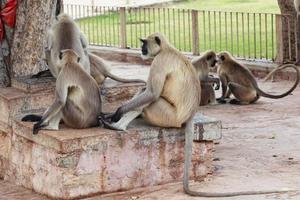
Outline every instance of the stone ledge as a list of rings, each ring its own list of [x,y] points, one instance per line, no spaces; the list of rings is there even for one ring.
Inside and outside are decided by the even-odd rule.
[[[47,148],[51,148],[61,153],[69,153],[80,150],[88,149],[92,141],[97,143],[100,140],[105,140],[109,138],[114,137],[117,135],[121,137],[127,137],[127,135],[138,137],[142,140],[147,140],[152,139],[157,137],[157,133],[164,131],[164,135],[169,135],[167,136],[173,137],[172,132],[175,132],[177,135],[178,130],[183,133],[180,137],[184,138],[184,129],[179,129],[169,128],[169,129],[157,127],[149,125],[141,119],[137,119],[132,122],[129,127],[128,133],[121,131],[116,132],[111,130],[95,127],[96,128],[80,129],[72,129],[65,127],[61,125],[61,129],[57,131],[53,131],[41,130],[38,135],[32,135],[32,129],[33,123],[23,122],[16,120],[13,124],[13,130],[14,134],[18,135]],[[211,118],[202,116],[201,114],[196,114],[193,120],[195,128],[194,139],[198,141],[204,141],[202,140],[211,141],[216,140],[221,138],[221,122]]]
[[[37,135],[32,135],[32,124],[16,121],[14,122],[9,157],[9,165],[3,171],[5,179],[51,197],[66,199],[78,198],[95,194],[129,190],[135,188],[168,183],[182,180],[184,157],[184,129],[162,128],[149,126],[143,120],[137,119],[130,126],[128,132],[117,132],[105,129],[95,128],[78,130],[65,128],[58,131],[42,131]],[[191,179],[201,180],[212,172],[213,141],[203,141],[193,142],[193,161],[191,172]],[[194,117],[195,127],[195,135],[210,140],[214,138],[218,140],[221,136],[220,122],[202,116],[198,114]],[[212,137],[208,136],[210,132]]]
[[[54,99],[54,79],[49,79],[42,81],[36,82],[32,82],[20,79],[19,82],[15,80],[14,82],[14,86],[19,88],[10,87],[8,88],[0,88],[0,130],[7,131],[12,125],[12,120],[15,116],[19,116],[30,113],[42,113],[45,109],[51,105]],[[109,79],[105,81],[101,91],[105,96],[103,96],[103,110],[107,112],[112,110],[109,110],[111,104],[115,106],[120,105],[123,101],[127,101],[134,96],[140,88],[144,87],[144,84],[140,83],[120,83]]]

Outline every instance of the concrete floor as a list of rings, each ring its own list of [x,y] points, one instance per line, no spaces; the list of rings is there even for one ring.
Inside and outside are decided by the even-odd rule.
[[[282,99],[273,99],[261,98],[256,104],[240,106],[227,104],[202,107],[200,109],[204,114],[221,120],[223,125],[223,137],[216,146],[214,167],[216,172],[204,182],[199,183],[195,183],[193,188],[200,191],[213,192],[253,191],[262,190],[279,190],[289,188],[299,190],[299,192],[294,192],[286,194],[282,194],[251,196],[228,198],[219,198],[217,199],[240,200],[252,200],[287,199],[300,200],[300,89],[298,87],[292,94]],[[182,183],[166,186],[149,188],[141,193],[137,192],[132,194],[109,195],[88,199],[93,200],[99,199],[103,200],[122,199],[157,200],[163,199],[176,200],[195,199],[184,194],[182,190]],[[284,92],[292,85],[292,82],[284,81],[278,82],[258,82],[262,89],[271,93]],[[217,96],[221,95],[219,90]],[[199,199],[208,199],[206,198],[196,198]]]
[[[218,105],[202,107],[200,109],[204,114],[222,120],[223,126],[223,137],[216,146],[215,159],[214,166],[215,170],[213,174],[203,182],[192,184],[194,189],[199,191],[212,192],[252,191],[263,190],[279,190],[289,188],[299,190],[299,192],[293,192],[285,194],[279,194],[225,198],[209,198],[213,199],[240,200],[288,200],[300,200],[300,109],[300,88],[297,88],[290,96],[277,100],[262,98],[255,104],[243,106],[229,105]],[[91,198],[87,198],[84,200],[132,200],[136,199],[143,200],[177,200],[200,199],[208,199],[206,198],[194,198],[183,194],[181,182],[168,185],[152,187],[144,189],[138,189],[129,193],[122,193],[98,196]],[[275,91],[279,92],[287,90],[292,84],[291,82],[282,81],[276,82],[258,83],[266,91]],[[20,199],[27,191],[23,190],[18,197],[18,193],[11,197],[4,186],[8,187],[6,183],[0,182],[0,199]],[[33,195],[31,199],[36,199],[35,194],[31,193]],[[117,63],[115,67],[121,67]],[[142,69],[148,71],[148,67]],[[45,199],[41,195],[39,199]]]

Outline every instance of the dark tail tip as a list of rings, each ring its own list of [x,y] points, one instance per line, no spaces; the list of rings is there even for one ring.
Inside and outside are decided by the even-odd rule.
[[[32,122],[37,122],[41,120],[42,118],[42,116],[38,115],[30,114],[32,115],[27,115],[21,119],[23,120],[21,121]]]

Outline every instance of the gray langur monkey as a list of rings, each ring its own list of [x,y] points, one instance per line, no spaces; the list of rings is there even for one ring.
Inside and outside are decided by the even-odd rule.
[[[76,53],[80,58],[80,63],[85,71],[90,75],[90,64],[87,51],[88,43],[84,35],[79,28],[73,19],[68,15],[63,13],[59,15],[58,14],[57,18],[51,27],[48,32],[47,39],[47,46],[45,50],[45,56],[48,62],[48,66],[51,73],[56,79],[60,71],[63,66],[60,65],[60,61],[59,56],[62,50],[67,49],[71,49],[76,52]]]
[[[215,92],[213,87],[215,83],[216,84],[216,88],[214,89],[218,90],[220,86],[220,82],[219,78],[214,77],[210,75],[209,74],[209,69],[215,67],[216,61],[217,63],[216,57],[216,53],[213,51],[208,51],[203,53],[203,55],[192,59],[192,63],[196,70],[196,71],[201,83],[201,99],[200,106],[206,105],[209,104],[214,104],[216,103]]]
[[[100,116],[100,123],[108,128],[118,130],[126,130],[128,124],[141,113],[144,119],[153,125],[163,127],[173,127],[178,128],[186,124],[185,139],[185,158],[183,186],[186,193],[193,196],[214,197],[221,197],[245,195],[276,193],[277,191],[222,193],[216,193],[196,192],[189,189],[189,172],[191,164],[194,127],[193,120],[194,114],[197,110],[200,102],[200,93],[201,91],[199,78],[197,77],[195,69],[190,61],[176,49],[170,45],[163,35],[159,33],[155,33],[142,40],[142,57],[146,58],[150,57],[154,57],[151,67],[146,89],[124,105],[117,109],[115,113],[109,116]]]
[[[84,68],[80,62],[80,58],[76,52],[70,48],[66,50],[61,50],[59,57],[60,63],[57,63],[62,67],[61,72],[57,75],[55,94],[55,101],[45,112],[42,117],[35,115],[28,115],[23,118],[22,121],[34,121],[39,120],[33,127],[33,134],[37,134],[39,130],[43,129],[52,130],[58,130],[61,119],[68,126],[74,128],[87,128],[99,125],[98,118],[101,112],[101,102],[100,91],[96,82]]]
[[[88,56],[90,64],[90,71],[91,75],[96,81],[99,87],[100,86],[101,86],[107,77],[108,77],[116,81],[122,82],[125,83],[147,83],[143,80],[139,79],[127,79],[119,77],[111,73],[108,64],[105,62],[106,61],[94,53],[90,51],[88,51]],[[33,78],[46,77],[52,77],[52,75],[50,71],[42,71],[35,75],[33,75]],[[54,66],[52,62],[51,63],[50,52],[51,51],[47,50],[45,52],[45,59],[46,63],[50,66]]]
[[[290,94],[297,86],[299,82],[299,70],[295,65],[291,64],[282,65],[271,72],[267,77],[267,78],[277,71],[284,69],[289,67],[295,69],[297,74],[297,78],[293,86],[286,92],[282,94],[278,95],[272,95],[265,92],[261,90],[258,86],[257,82],[249,69],[241,64],[233,58],[229,52],[224,51],[218,54],[218,74],[220,78],[222,86],[222,96],[216,100],[220,103],[226,103],[226,98],[230,98],[229,97],[232,93],[236,99],[229,100],[229,103],[234,104],[246,104],[255,103],[259,98],[261,96],[275,99],[282,98]]]
[[[121,130],[126,130],[129,123],[139,115],[142,114],[143,118],[151,124],[162,127],[180,127],[190,118],[192,113],[196,110],[200,102],[200,83],[199,79],[196,75],[196,71],[190,61],[176,49],[170,45],[163,34],[159,33],[153,33],[145,39],[141,39],[142,45],[142,57],[146,59],[150,57],[154,58],[151,66],[149,75],[145,90],[136,96],[124,105],[118,108],[116,112],[113,115],[103,116],[100,119],[104,126],[112,129]]]
[[[59,15],[51,27],[48,32],[47,39],[47,46],[44,52],[44,59],[46,62],[50,71],[42,71],[37,74],[32,76],[32,78],[47,77],[55,77],[56,79],[62,67],[59,64],[59,52],[64,49],[71,49],[76,52],[79,56],[81,61],[80,62],[86,71],[94,77],[100,87],[102,84],[106,77],[108,77],[114,80],[126,83],[135,82],[145,83],[145,81],[138,79],[124,79],[110,73],[109,69],[102,58],[88,51],[88,43],[84,35],[79,28],[73,19],[65,13]]]

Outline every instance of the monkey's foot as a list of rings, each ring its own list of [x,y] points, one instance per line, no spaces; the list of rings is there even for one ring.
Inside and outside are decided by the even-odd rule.
[[[39,130],[40,130],[44,127],[46,127],[46,125],[42,125],[43,121],[39,121],[38,123],[34,124],[33,129],[33,133],[34,135],[38,134]]]
[[[218,103],[222,104],[226,104],[227,103],[225,99],[223,98],[220,98],[216,99]]]
[[[250,103],[248,102],[243,102],[236,99],[232,99],[228,102],[231,104],[236,105],[247,105]]]
[[[229,102],[230,104],[239,105],[242,103],[238,100],[236,99],[231,99]]]
[[[103,112],[99,114],[101,115],[97,118],[100,120],[98,121],[103,120],[107,122],[111,122],[111,117],[115,114],[113,113],[105,113]]]
[[[99,121],[100,127],[109,129],[113,130],[122,131],[126,131],[126,127],[122,127],[120,126],[116,123],[110,123],[108,122],[100,116],[99,119]]]

